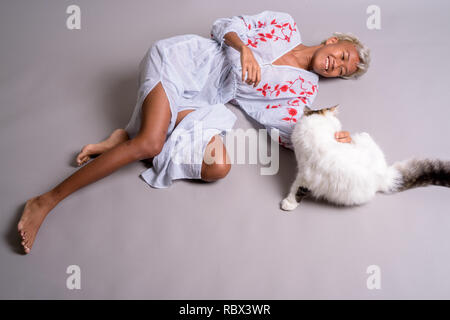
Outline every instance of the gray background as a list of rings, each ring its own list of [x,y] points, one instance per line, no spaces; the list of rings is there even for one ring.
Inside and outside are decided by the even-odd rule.
[[[358,81],[335,80],[321,81],[315,106],[341,103],[340,118],[346,131],[368,131],[381,146],[390,162],[416,155],[450,159],[448,123],[450,114],[448,86],[450,38],[450,1],[264,1],[2,1],[0,7],[0,115],[1,185],[0,298],[64,298],[236,299],[369,298],[450,298],[449,190],[437,187],[414,189],[393,196],[378,195],[374,201],[362,207],[341,209],[308,200],[290,215],[279,210],[279,202],[287,192],[295,173],[295,160],[291,151],[281,149],[281,168],[276,176],[260,176],[258,165],[235,165],[226,179],[212,184],[178,181],[170,189],[154,190],[137,176],[146,168],[142,162],[136,162],[68,197],[54,209],[42,226],[31,255],[18,255],[15,227],[26,200],[46,191],[75,171],[74,158],[83,145],[103,140],[116,128],[126,126],[136,100],[138,63],[153,41],[179,34],[193,33],[208,37],[214,19],[240,14],[255,14],[264,10],[288,11],[298,23],[305,45],[315,45],[334,31],[354,32],[372,49],[373,63],[368,73]],[[81,7],[82,30],[66,30],[66,6],[77,3]],[[371,4],[380,5],[382,30],[371,31],[366,28],[366,7]],[[73,264],[81,266],[81,290],[67,290],[65,268]],[[382,273],[382,290],[368,290],[366,268],[373,264],[379,265]],[[240,110],[230,104],[230,109],[239,117],[236,127],[247,128],[254,126]]]

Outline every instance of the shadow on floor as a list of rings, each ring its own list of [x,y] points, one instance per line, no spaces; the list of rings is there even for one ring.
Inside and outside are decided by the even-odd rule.
[[[19,221],[23,211],[25,207],[25,203],[18,208],[17,209],[11,220],[9,224],[7,224],[7,229],[5,230],[4,237],[10,248],[14,253],[25,255],[25,253],[21,245],[21,240],[18,232],[17,225]]]
[[[106,131],[103,137],[97,141],[90,141],[87,143],[98,143],[108,138],[115,129],[120,128],[125,128],[132,115],[136,101],[138,86],[138,78],[139,74],[137,69],[132,69],[125,72],[118,72],[118,71],[106,73],[100,77],[102,85],[103,85],[101,103],[99,107],[99,113],[105,116],[105,122],[110,129],[111,130]],[[82,149],[73,152],[69,165],[76,168],[80,168],[76,162],[76,157]],[[95,158],[99,155],[95,155],[91,157]]]
[[[132,70],[128,70],[125,72],[113,72],[102,75],[104,88],[103,90],[104,94],[103,103],[99,108],[101,113],[105,114],[106,123],[110,123],[111,128],[125,128],[132,114],[136,102],[138,87],[138,78],[139,74],[137,68]],[[111,132],[110,132],[104,137],[107,138]]]

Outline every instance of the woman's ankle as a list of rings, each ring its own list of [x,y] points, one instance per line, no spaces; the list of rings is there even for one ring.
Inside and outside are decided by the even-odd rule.
[[[53,189],[39,196],[39,198],[41,205],[45,206],[49,211],[53,209],[62,199],[60,194],[57,190]]]

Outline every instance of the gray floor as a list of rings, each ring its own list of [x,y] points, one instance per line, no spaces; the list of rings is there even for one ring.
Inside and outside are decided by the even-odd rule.
[[[252,14],[268,9],[289,12],[297,21],[305,44],[316,44],[333,31],[354,32],[372,48],[373,64],[367,75],[358,81],[333,80],[321,82],[315,106],[341,103],[340,117],[346,131],[368,131],[383,148],[390,162],[416,155],[450,159],[448,86],[450,38],[450,3],[446,1],[285,1],[276,6],[270,1],[189,1],[76,1],[82,9],[82,30],[69,32],[65,26],[67,1],[0,1],[0,105],[1,195],[0,298],[95,298],[205,299],[398,298],[450,298],[450,238],[449,189],[435,187],[416,189],[392,196],[379,195],[369,204],[361,207],[341,209],[308,200],[290,215],[279,210],[279,202],[288,190],[295,168],[293,152],[281,150],[281,168],[276,176],[260,176],[258,165],[236,165],[225,180],[212,184],[179,181],[167,190],[154,190],[137,177],[145,168],[143,163],[134,163],[70,196],[57,206],[42,227],[32,252],[29,256],[18,255],[15,227],[26,200],[47,190],[75,171],[73,159],[83,145],[103,139],[115,128],[126,126],[135,102],[138,62],[153,41],[178,34],[193,33],[208,37],[214,19],[243,13]],[[67,290],[66,285],[66,267],[77,264],[81,269],[81,290]],[[366,267],[377,264],[381,269],[382,290],[368,290]],[[381,30],[368,30],[366,9],[371,3],[381,7]],[[248,128],[254,126],[240,110],[230,105],[239,118],[236,127]]]

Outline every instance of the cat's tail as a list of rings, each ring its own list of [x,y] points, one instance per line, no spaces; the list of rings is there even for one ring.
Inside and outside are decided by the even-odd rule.
[[[450,187],[450,161],[446,161],[437,159],[423,159],[414,158],[397,162],[388,168],[384,181],[379,191],[386,193],[391,193],[400,192],[411,188],[420,187],[431,185]]]

